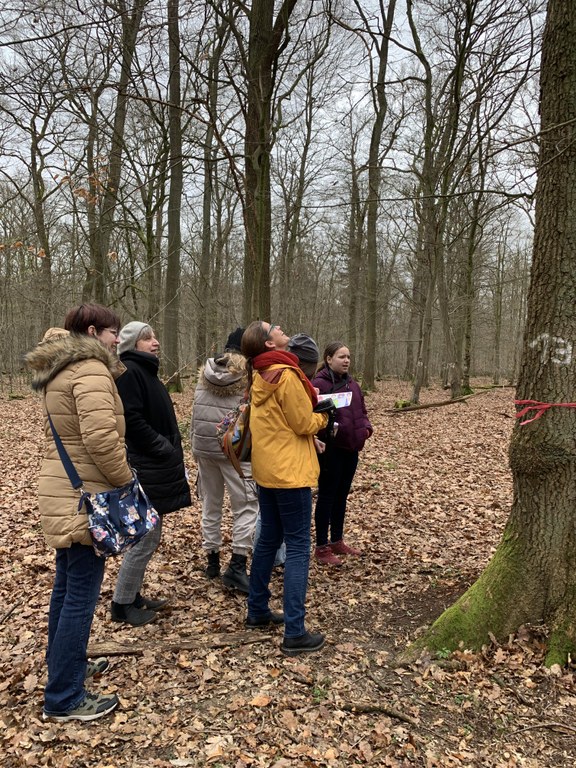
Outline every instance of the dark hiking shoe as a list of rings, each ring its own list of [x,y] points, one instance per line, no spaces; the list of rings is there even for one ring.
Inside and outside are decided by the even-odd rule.
[[[246,569],[247,565],[247,556],[234,553],[228,567],[222,576],[222,582],[228,588],[237,590],[245,594],[249,594],[249,580]]]
[[[205,572],[207,578],[212,579],[220,577],[220,553],[217,551],[212,551],[208,552],[207,559],[208,563]]]
[[[267,627],[271,625],[277,626],[283,624],[284,624],[284,613],[269,612],[271,613],[255,617],[248,615],[245,621],[245,625],[248,627]]]
[[[158,616],[155,611],[142,608],[138,608],[133,604],[120,604],[112,601],[111,606],[111,615],[112,621],[126,623],[132,626],[142,626],[156,620]]]
[[[137,593],[134,602],[135,607],[140,609],[142,608],[154,611],[158,611],[162,610],[166,605],[167,607],[169,601],[165,599],[154,600],[143,596],[139,593]]]
[[[303,635],[295,638],[287,638],[285,637],[281,645],[281,651],[287,655],[297,655],[301,653],[312,652],[318,651],[325,645],[325,637],[320,633],[315,633],[307,632]]]
[[[115,694],[105,695],[100,695],[88,692],[81,703],[74,709],[66,713],[51,713],[43,710],[43,720],[54,720],[60,722],[72,720],[77,720],[85,722],[91,721],[102,717],[113,711],[119,705],[119,699]]]

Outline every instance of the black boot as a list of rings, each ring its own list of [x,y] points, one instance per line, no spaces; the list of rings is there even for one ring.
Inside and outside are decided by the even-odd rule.
[[[249,593],[249,580],[246,570],[247,560],[247,556],[233,553],[229,566],[222,576],[222,581],[225,586],[239,591],[245,594]]]
[[[138,592],[134,601],[134,605],[139,609],[143,608],[154,611],[158,611],[164,608],[168,603],[167,599],[154,600],[149,598],[144,597]]]
[[[208,564],[205,570],[205,575],[210,579],[216,578],[220,576],[220,555],[218,551],[212,551],[207,554]]]
[[[157,620],[157,613],[154,611],[136,607],[136,604],[121,604],[111,601],[111,615],[112,621],[119,622],[123,622],[135,626],[142,626]]]

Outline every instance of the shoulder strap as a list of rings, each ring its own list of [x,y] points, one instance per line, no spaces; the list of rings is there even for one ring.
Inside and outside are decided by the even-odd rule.
[[[48,409],[47,410],[47,414],[49,422],[58,453],[70,480],[71,484],[74,489],[78,489],[82,487],[82,482],[72,461],[69,456],[55,427]]]

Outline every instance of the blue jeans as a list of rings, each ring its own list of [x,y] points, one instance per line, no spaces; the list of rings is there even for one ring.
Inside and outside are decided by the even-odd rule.
[[[286,546],[284,540],[278,550],[277,550],[274,562],[274,567],[276,567],[284,565],[286,557]],[[253,549],[255,549],[261,534],[262,525],[260,512],[258,512],[254,533]]]
[[[56,571],[50,604],[48,624],[48,645],[46,657],[48,668],[48,679],[44,694],[44,710],[50,714],[64,714],[76,708],[82,701],[86,694],[84,683],[86,668],[86,652],[96,604],[99,596],[104,573],[105,560],[97,556],[91,546],[73,544],[70,548],[56,549]]]
[[[270,489],[258,486],[258,491],[261,519],[261,534],[254,550],[250,573],[250,589],[248,599],[248,615],[254,618],[264,617],[270,613],[269,601],[270,597],[269,583],[277,551],[284,539],[286,547],[283,602],[286,638],[299,637],[305,633],[305,605],[310,557],[311,488]]]

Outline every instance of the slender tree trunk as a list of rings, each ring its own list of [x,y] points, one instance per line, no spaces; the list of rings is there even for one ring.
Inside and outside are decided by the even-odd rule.
[[[358,170],[355,164],[355,158],[352,154],[351,163],[351,173],[350,177],[351,188],[348,237],[348,294],[349,298],[348,315],[348,331],[347,338],[351,349],[355,350],[357,346],[357,337],[360,320],[359,305],[361,298],[360,282],[362,258],[364,215],[365,210],[360,201],[360,192],[358,180]]]
[[[433,271],[427,278],[427,287],[425,304],[423,310],[422,322],[420,335],[420,339],[411,400],[412,404],[418,404],[420,395],[421,388],[428,385],[428,367],[429,363],[432,329],[432,312],[434,300],[435,282],[435,274]]]
[[[286,202],[287,211],[286,216],[287,235],[285,243],[285,252],[281,257],[284,264],[285,279],[280,284],[280,290],[285,311],[279,313],[288,328],[294,328],[299,313],[293,300],[293,294],[302,295],[296,282],[295,285],[290,273],[291,267],[297,260],[301,221],[301,216],[305,193],[308,182],[307,175],[307,165],[312,136],[314,108],[313,89],[315,71],[313,66],[306,71],[307,90],[306,88],[307,100],[305,107],[305,132],[302,153],[300,157],[294,193]]]
[[[420,218],[417,233],[412,281],[412,299],[410,307],[410,313],[406,346],[406,357],[404,377],[407,381],[414,380],[416,373],[416,361],[418,357],[419,341],[423,324],[423,320],[426,303],[426,295],[425,278],[426,270],[423,257],[422,233],[423,229]]]
[[[169,92],[170,174],[170,185],[168,207],[168,253],[166,273],[166,287],[163,332],[163,343],[165,371],[169,379],[169,388],[173,391],[179,391],[181,387],[179,372],[179,336],[178,332],[180,297],[180,269],[181,235],[180,220],[183,183],[182,164],[181,100],[180,85],[180,50],[179,17],[179,0],[168,0],[169,63],[170,67]]]
[[[386,79],[388,61],[389,41],[394,19],[395,7],[395,0],[389,0],[387,12],[382,3],[380,7],[384,30],[380,41],[377,45],[379,61],[377,79],[373,85],[375,117],[372,129],[368,163],[367,235],[366,262],[366,286],[367,290],[366,311],[366,326],[364,350],[363,385],[370,390],[375,389],[375,356],[374,351],[377,347],[376,329],[377,325],[378,273],[378,243],[377,230],[381,175],[381,145],[384,123],[387,114]]]
[[[523,346],[524,331],[526,310],[527,281],[525,278],[529,271],[527,254],[522,253],[519,249],[517,254],[516,267],[513,271],[513,274],[521,276],[518,282],[519,287],[514,296],[515,300],[514,307],[513,359],[508,379],[508,383],[512,385],[517,381],[519,370],[519,351]]]
[[[497,247],[497,257],[495,281],[494,294],[494,343],[493,366],[493,385],[500,385],[501,367],[501,342],[502,328],[503,306],[504,255],[504,242]]]
[[[169,140],[167,146],[162,152],[162,156],[158,165],[157,176],[154,180],[152,197],[155,201],[147,224],[147,239],[146,244],[147,252],[146,269],[147,278],[148,318],[156,318],[163,338],[163,331],[161,314],[162,298],[162,244],[164,232],[164,214],[167,179],[167,168],[169,160]]]
[[[110,251],[114,220],[122,171],[122,158],[124,146],[124,135],[129,99],[128,90],[132,75],[132,65],[136,47],[136,42],[144,9],[148,0],[135,0],[130,14],[124,0],[119,0],[119,7],[122,12],[122,59],[116,107],[114,116],[108,175],[100,219],[98,245],[95,252],[94,275],[94,299],[100,303],[106,303],[108,278],[108,255]]]
[[[445,250],[442,244],[440,235],[436,240],[435,251],[435,257],[440,314],[444,336],[447,366],[446,379],[451,391],[451,398],[460,398],[462,377],[461,368],[461,361],[458,354],[458,348],[453,325],[450,317],[449,296],[445,266]]]
[[[41,250],[41,267],[42,283],[40,299],[41,303],[41,323],[44,330],[52,324],[52,264],[50,242],[44,212],[44,186],[41,169],[38,164],[39,158],[38,139],[33,125],[30,133],[31,145],[30,154],[32,182],[34,194],[33,209],[36,229]]]

